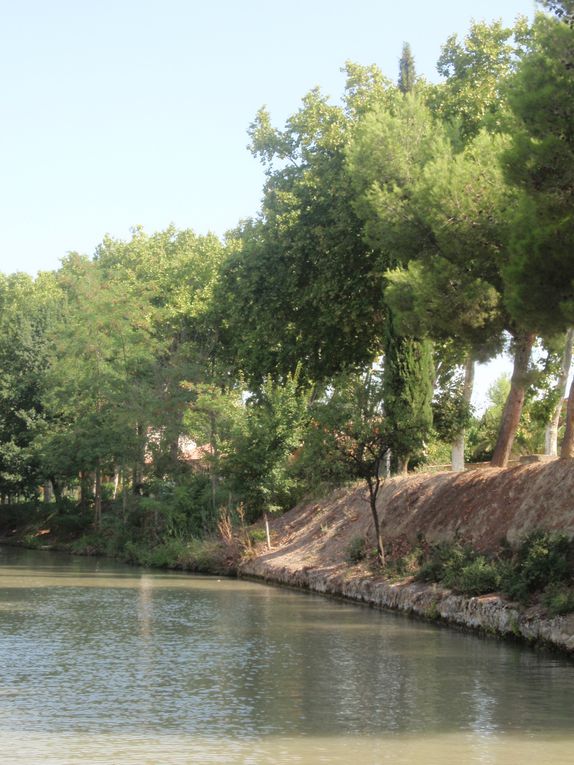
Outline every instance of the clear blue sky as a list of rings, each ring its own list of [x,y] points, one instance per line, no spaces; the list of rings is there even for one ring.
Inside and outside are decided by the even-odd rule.
[[[301,97],[316,84],[337,100],[343,88],[342,64],[348,59],[364,64],[377,63],[388,76],[395,78],[403,40],[411,43],[419,73],[436,80],[435,64],[441,45],[452,32],[464,35],[472,18],[512,22],[518,13],[533,16],[534,0],[415,0],[407,3],[385,0],[292,0],[285,2],[254,0],[215,0],[203,3],[187,0],[1,0],[0,63],[2,74],[0,169],[0,272],[57,269],[61,256],[73,249],[90,255],[105,233],[127,239],[131,225],[142,224],[149,232],[169,225],[221,234],[258,209],[262,180],[261,168],[246,149],[246,131],[258,108],[266,103],[277,125],[298,108]]]

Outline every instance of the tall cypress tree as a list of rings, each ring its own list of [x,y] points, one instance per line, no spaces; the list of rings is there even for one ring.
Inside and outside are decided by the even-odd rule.
[[[434,371],[432,344],[429,340],[401,336],[396,333],[392,313],[388,310],[384,347],[383,397],[386,419],[389,426],[391,449],[399,467],[406,472],[410,458],[421,456],[432,425],[432,406]]]
[[[403,43],[402,54],[399,63],[398,89],[404,94],[409,93],[413,91],[416,79],[416,74],[414,58],[408,41]]]

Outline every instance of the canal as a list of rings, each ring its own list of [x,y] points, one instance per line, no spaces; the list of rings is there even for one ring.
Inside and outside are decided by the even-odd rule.
[[[410,620],[406,617],[256,583],[137,569],[112,562],[0,547],[0,765],[92,765],[167,765],[213,763],[250,765],[331,763],[373,765],[416,763],[511,765],[528,760],[556,765],[574,763],[574,664],[561,657]]]

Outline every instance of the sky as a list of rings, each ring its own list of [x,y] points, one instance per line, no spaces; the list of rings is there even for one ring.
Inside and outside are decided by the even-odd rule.
[[[379,65],[386,75],[395,80],[403,41],[411,43],[418,73],[437,82],[436,61],[449,34],[465,35],[472,18],[512,23],[518,14],[533,16],[534,0],[353,0],[212,0],[208,3],[191,0],[0,0],[0,66],[3,73],[0,106],[0,272],[54,270],[69,250],[91,255],[105,234],[127,239],[133,226],[142,225],[149,233],[173,225],[221,235],[258,210],[263,180],[263,170],[247,149],[247,130],[258,109],[266,104],[277,127],[298,108],[305,93],[317,85],[336,102],[343,91],[344,77],[340,70],[346,60]]]

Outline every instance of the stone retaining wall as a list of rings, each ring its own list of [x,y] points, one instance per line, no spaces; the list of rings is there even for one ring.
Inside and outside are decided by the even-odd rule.
[[[396,610],[498,636],[519,638],[532,643],[543,644],[560,649],[574,658],[574,614],[545,619],[536,609],[525,609],[497,595],[467,597],[455,594],[438,586],[418,583],[390,583],[378,578],[366,578],[354,575],[352,569],[333,571],[304,567],[298,570],[256,558],[240,564],[239,576],[258,578],[268,582],[292,586],[368,604],[376,607]]]

